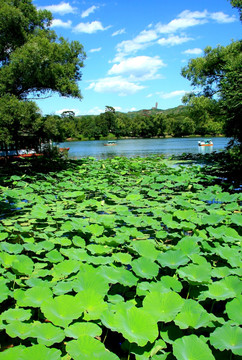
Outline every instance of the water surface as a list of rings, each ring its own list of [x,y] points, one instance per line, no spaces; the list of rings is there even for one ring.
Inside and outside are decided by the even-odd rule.
[[[210,147],[198,147],[198,141],[205,139],[203,138],[193,137],[195,138],[182,138],[148,139],[135,139],[117,140],[117,146],[104,146],[105,141],[100,140],[94,141],[84,141],[64,142],[59,144],[60,147],[69,147],[69,158],[76,159],[90,156],[100,160],[117,156],[134,157],[145,157],[154,154],[162,154],[166,157],[173,155],[179,155],[183,153],[191,153],[195,154],[200,153],[209,153],[216,151],[224,150],[230,139],[223,137],[215,137],[211,138],[214,145]]]

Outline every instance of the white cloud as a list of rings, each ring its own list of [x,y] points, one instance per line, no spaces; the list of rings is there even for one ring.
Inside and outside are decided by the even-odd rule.
[[[91,49],[90,48],[89,52],[92,53],[101,51],[102,47],[97,48]]]
[[[125,33],[125,28],[118,30],[111,35],[114,36],[120,35]]]
[[[94,5],[92,6],[86,10],[82,12],[81,17],[83,18],[87,17],[97,9],[100,7]]]
[[[164,46],[170,46],[179,45],[188,41],[193,40],[192,38],[185,36],[171,35],[167,37],[169,38],[162,38],[157,41],[158,44]]]
[[[53,19],[51,23],[51,27],[57,27],[70,28],[72,24],[72,22],[73,21],[69,20],[66,22],[65,22],[60,19]]]
[[[183,90],[175,90],[177,91],[173,91],[168,93],[159,93],[160,97],[164,99],[167,99],[175,97],[180,97],[184,96],[187,91]]]
[[[203,50],[199,48],[195,48],[191,49],[188,49],[184,51],[183,50],[183,54],[194,55],[199,55],[203,53]]]
[[[188,10],[184,11],[177,16],[179,17],[175,19],[164,25],[159,23],[155,27],[157,32],[160,33],[173,33],[179,30],[194,26],[203,24],[207,22],[206,16],[207,17],[208,16],[208,12],[206,10],[202,12],[197,12],[199,11],[192,12]]]
[[[99,115],[100,113],[104,113],[105,111],[105,109],[102,109],[96,106],[97,107],[95,107],[91,109],[86,113],[89,115]]]
[[[63,109],[55,111],[56,116],[57,115],[61,115],[63,112],[70,111],[71,111],[75,113],[75,115],[79,115],[80,114],[80,110],[78,109],[72,109],[67,108]]]
[[[230,15],[225,14],[222,12],[214,12],[216,13],[211,13],[210,16],[211,18],[219,23],[230,23],[238,20],[236,18],[233,14],[233,16],[228,16]]]
[[[165,65],[161,59],[157,56],[156,57],[142,56],[136,56],[138,57],[133,57],[122,61],[118,64],[114,64],[108,72],[109,75],[124,75],[129,77],[129,80],[136,81],[142,81],[154,79],[160,77],[157,73],[158,70]]]
[[[87,89],[90,90],[94,90],[95,92],[102,93],[116,93],[120,96],[124,96],[133,94],[143,89],[145,87],[140,85],[123,78],[121,76],[117,76],[115,77],[109,77],[103,78],[93,82],[89,85]]]
[[[90,34],[95,33],[98,31],[102,31],[106,30],[111,26],[104,28],[101,22],[99,21],[94,21],[90,23],[79,23],[74,29],[75,32],[79,32],[86,33]]]
[[[69,3],[61,2],[60,4],[54,5],[45,6],[39,7],[51,11],[53,13],[58,13],[62,15],[64,15],[70,13],[74,13],[76,12],[76,8],[72,7]]]

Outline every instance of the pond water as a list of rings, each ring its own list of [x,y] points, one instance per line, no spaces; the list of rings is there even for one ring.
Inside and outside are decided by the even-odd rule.
[[[195,138],[182,138],[148,139],[133,139],[117,140],[117,146],[104,146],[105,141],[101,140],[93,141],[84,141],[64,142],[59,144],[60,147],[69,147],[69,158],[76,159],[90,156],[100,160],[117,156],[134,157],[145,157],[154,154],[162,154],[166,157],[173,155],[178,155],[184,153],[191,153],[195,154],[200,153],[210,153],[214,151],[221,151],[226,147],[230,139],[223,137],[215,137],[211,138],[213,142],[214,146],[200,147],[198,145],[198,141],[205,139],[203,138],[193,137]]]

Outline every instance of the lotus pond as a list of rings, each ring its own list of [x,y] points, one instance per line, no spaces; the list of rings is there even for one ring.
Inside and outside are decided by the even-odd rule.
[[[80,360],[98,359],[103,360],[165,360],[218,360],[239,359],[242,354],[242,325],[241,238],[241,206],[242,194],[234,191],[231,187],[224,188],[215,177],[207,175],[200,166],[187,166],[171,167],[158,156],[148,158],[116,158],[97,161],[91,158],[83,159],[67,170],[45,174],[14,176],[5,179],[0,188],[1,219],[0,224],[0,328],[1,360]]]

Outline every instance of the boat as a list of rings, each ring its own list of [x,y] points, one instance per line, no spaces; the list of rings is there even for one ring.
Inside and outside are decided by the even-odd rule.
[[[213,146],[213,143],[211,139],[205,139],[207,140],[198,141],[198,146]]]
[[[70,149],[70,147],[65,147],[63,148],[59,148],[59,151],[62,152],[68,152]]]
[[[113,146],[117,145],[117,142],[113,140],[111,140],[107,141],[105,144],[104,142],[104,146]]]

